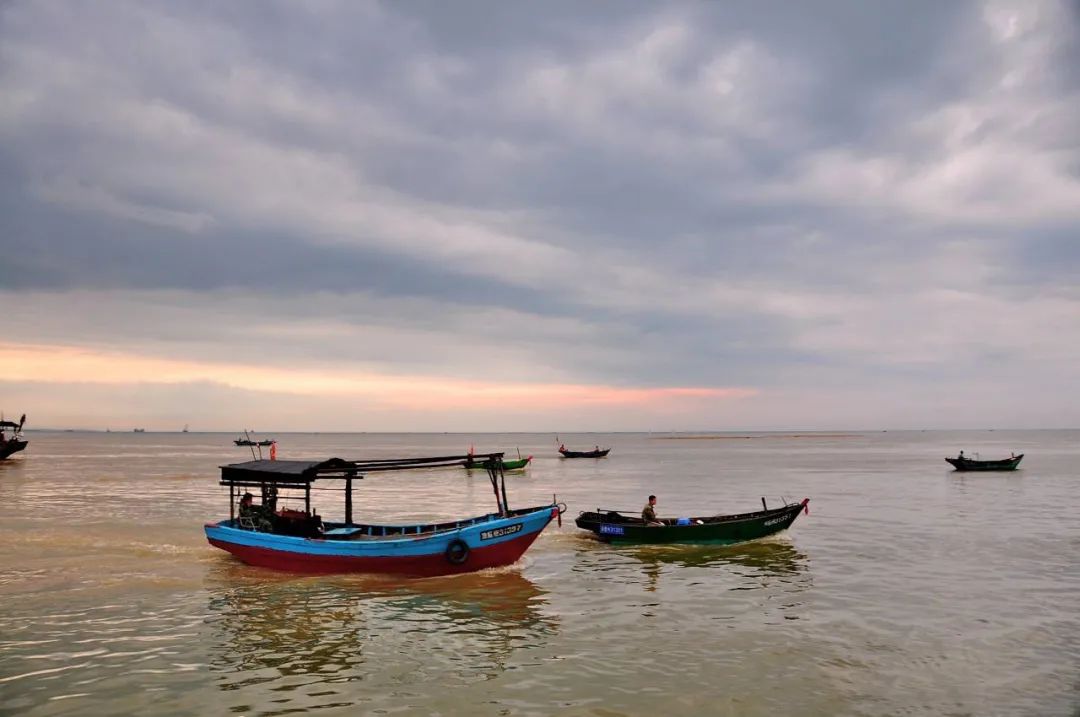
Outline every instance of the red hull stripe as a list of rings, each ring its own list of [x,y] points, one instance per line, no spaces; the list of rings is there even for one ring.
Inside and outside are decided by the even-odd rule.
[[[471,549],[465,563],[453,564],[442,554],[392,557],[364,557],[308,554],[235,544],[209,538],[210,544],[229,552],[244,562],[252,565],[300,573],[345,573],[352,572],[401,574],[426,577],[470,572],[487,568],[509,565],[517,561],[539,535],[539,531],[492,545]]]

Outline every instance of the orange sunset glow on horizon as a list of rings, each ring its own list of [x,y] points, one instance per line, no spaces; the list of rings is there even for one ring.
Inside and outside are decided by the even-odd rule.
[[[336,369],[301,368],[287,369],[247,364],[174,360],[123,352],[113,352],[70,346],[0,344],[0,361],[5,367],[6,380],[56,384],[91,384],[106,385],[212,383],[252,391],[313,397],[326,396],[363,398],[383,406],[420,411],[448,409],[466,403],[475,408],[497,407],[510,402],[524,402],[536,409],[582,406],[669,406],[684,401],[742,399],[758,395],[757,389],[742,387],[640,387],[591,384],[511,382],[426,376],[408,376]]]

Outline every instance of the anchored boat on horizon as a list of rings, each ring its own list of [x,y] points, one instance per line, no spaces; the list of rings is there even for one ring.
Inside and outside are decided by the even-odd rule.
[[[521,470],[528,466],[533,461],[533,456],[529,455],[523,458],[519,449],[517,459],[502,459],[501,468],[506,471]],[[486,469],[487,465],[487,461],[477,456],[471,446],[464,466],[467,470],[478,469]]]
[[[559,445],[558,452],[565,458],[603,458],[607,456],[612,448],[602,449],[597,445],[592,451],[577,451],[566,449],[564,445]]]
[[[944,459],[958,471],[1015,471],[1025,454],[1012,455],[1008,458],[993,460],[982,460],[965,457],[962,450],[957,458],[948,457]]]
[[[239,437],[233,441],[235,446],[242,447],[254,447],[258,446],[263,447],[272,446],[276,441],[273,439],[268,439],[256,440],[253,436],[253,431],[247,430],[243,430],[243,436]]]

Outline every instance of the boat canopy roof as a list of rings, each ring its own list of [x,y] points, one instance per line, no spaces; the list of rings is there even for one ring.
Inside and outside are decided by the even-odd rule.
[[[274,460],[256,460],[221,466],[221,484],[247,485],[267,483],[298,485],[308,485],[318,479],[340,479],[359,476],[365,473],[482,464],[496,459],[501,460],[505,453],[495,453],[417,458],[380,459],[355,461],[333,458],[321,461]]]
[[[0,428],[11,428],[18,429],[21,424],[10,421],[2,420],[4,421],[0,421]]]
[[[458,466],[481,466],[485,468],[494,491],[500,514],[507,515],[509,511],[502,460],[504,452],[493,453],[441,456],[422,458],[399,458],[352,461],[336,458],[318,461],[274,460],[257,460],[221,466],[220,484],[230,487],[230,520],[233,516],[232,496],[235,488],[262,488],[265,501],[268,487],[279,488],[302,489],[305,493],[305,510],[309,509],[312,484],[317,479],[345,479],[345,510],[346,524],[352,524],[352,478],[362,478],[365,473]]]
[[[266,460],[255,460],[221,467],[221,483],[310,483],[321,475],[328,477],[344,477],[358,472],[352,464],[341,459],[334,458],[324,461]]]

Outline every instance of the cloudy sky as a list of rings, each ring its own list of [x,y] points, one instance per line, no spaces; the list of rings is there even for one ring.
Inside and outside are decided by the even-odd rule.
[[[40,427],[349,430],[612,430],[1080,426],[1080,5],[1073,2],[556,3],[440,2],[16,2],[0,4],[0,409]]]

